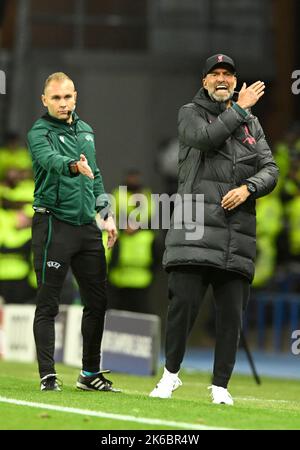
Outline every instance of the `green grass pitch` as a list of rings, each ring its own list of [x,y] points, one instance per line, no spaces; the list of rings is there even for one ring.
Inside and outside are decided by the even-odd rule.
[[[31,429],[40,430],[175,430],[205,428],[256,429],[300,429],[300,392],[299,381],[267,378],[262,377],[262,385],[257,386],[252,377],[233,375],[229,389],[235,401],[235,406],[212,405],[207,387],[210,383],[209,375],[198,372],[181,372],[183,386],[174,392],[172,399],[157,399],[148,397],[160,375],[153,377],[144,377],[113,373],[108,378],[112,379],[115,386],[123,389],[120,394],[80,391],[74,387],[79,370],[57,364],[57,372],[63,380],[63,392],[40,392],[36,365],[0,361],[0,429],[5,430]],[[24,404],[14,404],[21,400]]]

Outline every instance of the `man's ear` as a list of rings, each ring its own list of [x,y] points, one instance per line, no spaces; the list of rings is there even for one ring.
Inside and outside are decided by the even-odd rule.
[[[75,91],[74,94],[74,99],[76,103],[77,100],[77,91]]]
[[[207,86],[207,82],[206,77],[202,79],[202,84],[205,89]]]
[[[47,107],[46,98],[44,94],[42,94],[41,99],[42,102],[45,107]]]

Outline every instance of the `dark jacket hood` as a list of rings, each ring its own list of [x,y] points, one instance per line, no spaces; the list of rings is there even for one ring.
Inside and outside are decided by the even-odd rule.
[[[63,120],[61,120],[52,116],[47,112],[41,117],[41,118],[45,120],[55,126],[58,126],[59,128],[64,127],[70,128],[72,126],[77,122],[79,121],[79,116],[74,111],[72,114],[73,120],[71,124],[70,124]]]
[[[226,102],[219,102],[212,100],[209,96],[207,92],[207,90],[202,87],[193,98],[193,102],[199,105],[211,113],[215,115],[219,115],[221,113],[226,110]]]

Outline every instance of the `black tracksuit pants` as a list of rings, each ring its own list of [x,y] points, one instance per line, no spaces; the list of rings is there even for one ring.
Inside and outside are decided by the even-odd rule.
[[[87,371],[94,372],[99,371],[100,363],[100,349],[107,301],[106,290],[106,261],[101,232],[95,222],[86,225],[76,226],[61,221],[49,214],[34,213],[32,228],[32,246],[34,258],[34,265],[37,277],[38,285],[37,303],[34,321],[34,332],[40,376],[55,373],[54,357],[55,337],[55,317],[58,313],[60,292],[69,267],[71,266],[74,275],[78,283],[82,300],[84,306],[82,320],[83,351],[82,368]]]
[[[212,285],[215,300],[216,316],[216,341],[212,384],[226,388],[234,367],[242,323],[242,316],[248,301],[250,284],[248,279],[236,273],[206,266],[192,267],[182,266],[173,269],[169,275],[169,303],[166,336],[166,367],[170,372],[175,373],[179,371],[185,352],[187,339],[196,319],[200,307],[204,298],[208,286]]]

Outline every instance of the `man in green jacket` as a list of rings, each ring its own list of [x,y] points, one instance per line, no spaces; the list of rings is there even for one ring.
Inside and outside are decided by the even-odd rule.
[[[59,72],[51,75],[46,79],[42,101],[48,112],[34,124],[28,135],[28,144],[32,158],[35,183],[34,202],[33,207],[35,211],[32,226],[32,246],[34,257],[34,263],[38,284],[37,304],[34,322],[34,331],[41,382],[41,390],[60,390],[57,380],[54,361],[55,338],[54,325],[58,310],[60,293],[67,271],[71,267],[79,285],[81,295],[84,306],[82,321],[83,350],[82,369],[77,382],[77,387],[86,390],[113,391],[112,383],[103,376],[104,371],[100,371],[100,349],[107,301],[106,292],[106,264],[101,232],[95,223],[95,215],[99,211],[102,221],[102,228],[108,232],[108,247],[112,247],[117,237],[117,230],[109,208],[108,198],[105,193],[101,175],[97,165],[93,129],[79,118],[75,112],[77,94],[73,82],[66,74]]]

